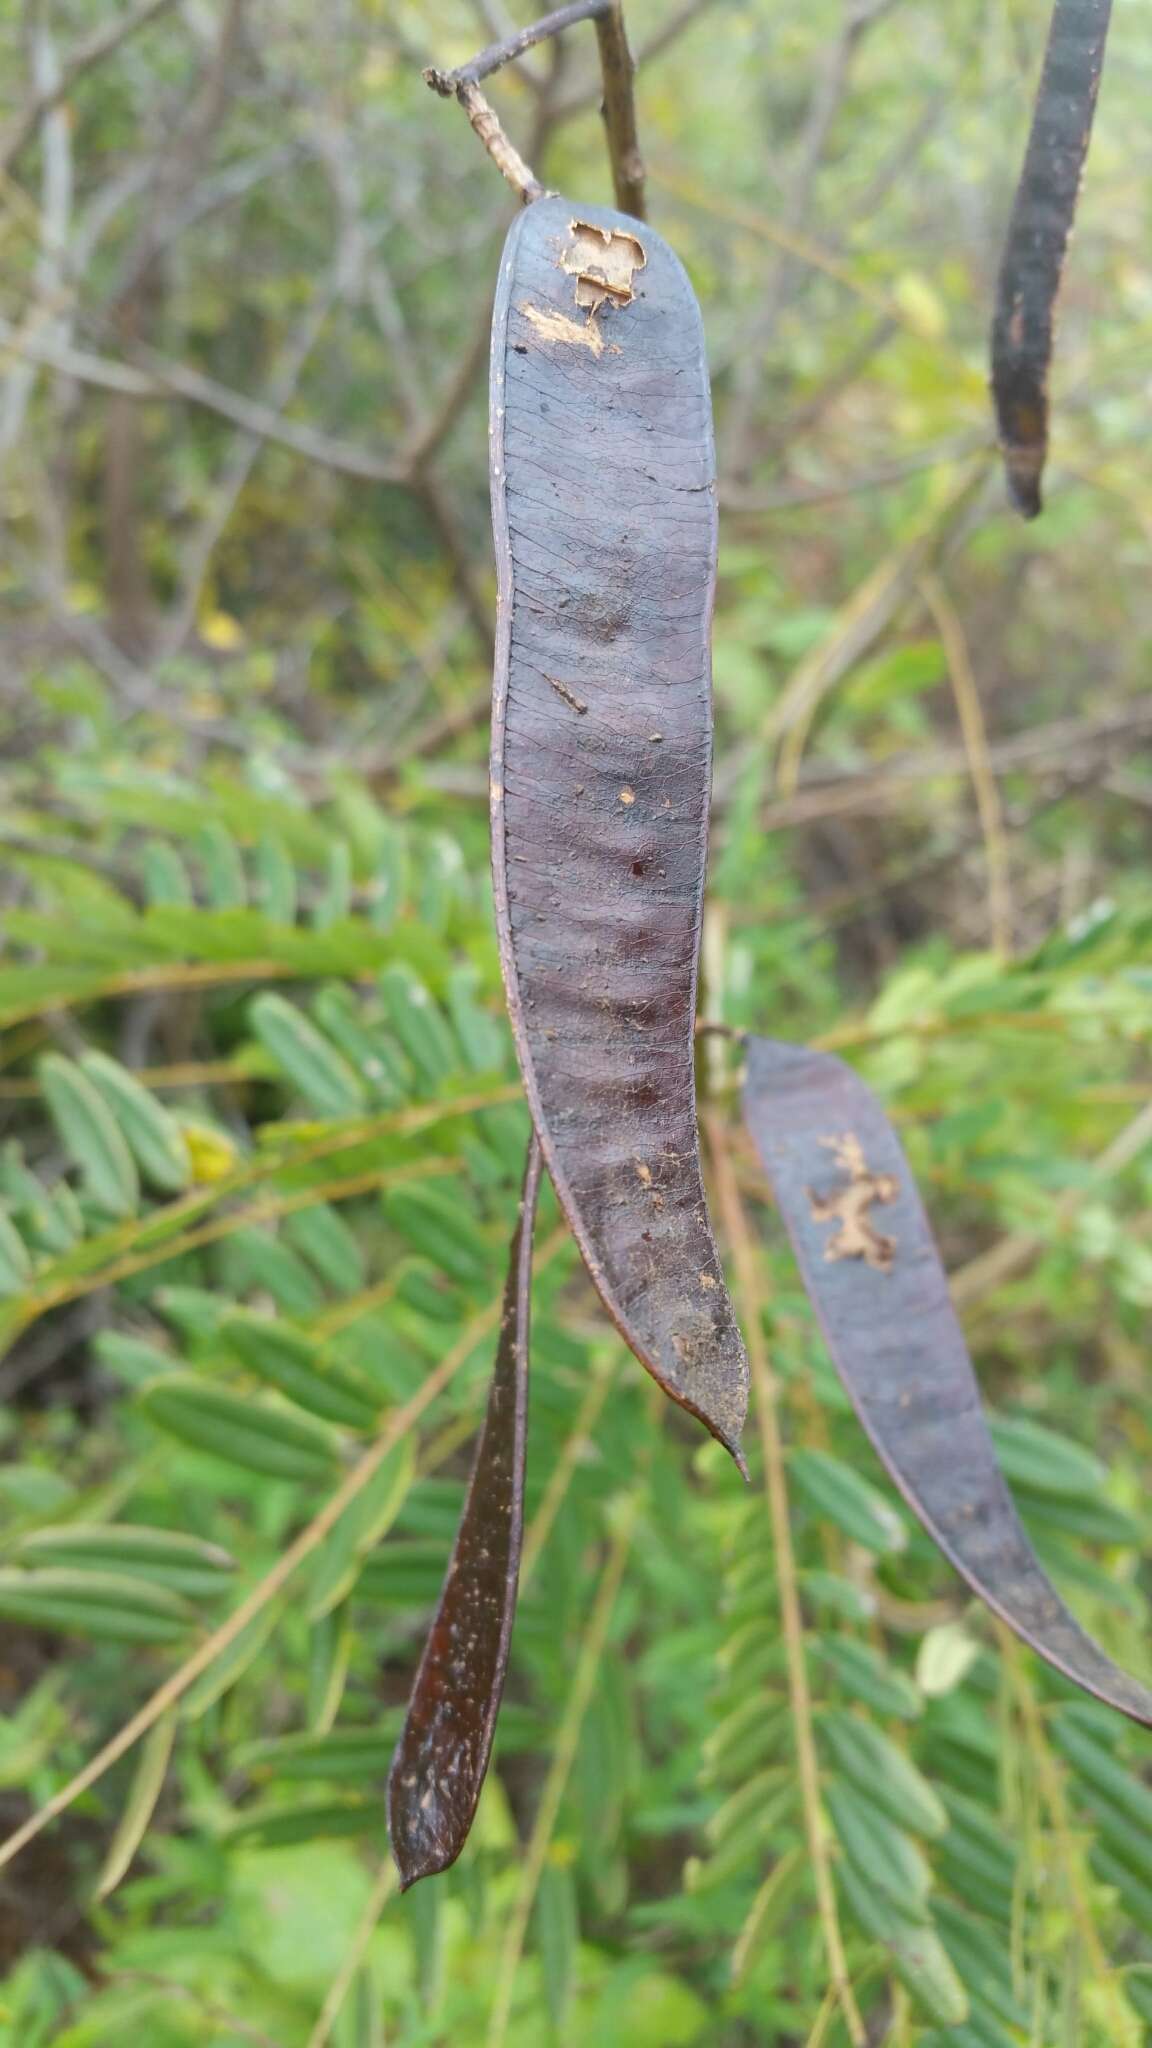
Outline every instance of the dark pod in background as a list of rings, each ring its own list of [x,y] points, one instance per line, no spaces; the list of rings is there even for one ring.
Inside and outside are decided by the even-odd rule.
[[[1028,520],[1042,511],[1041,482],[1048,447],[1048,380],[1053,346],[1055,309],[1092,128],[1111,10],[1111,0],[1055,0],[1043,71],[1000,270],[992,334],[992,389],[1011,502]]]

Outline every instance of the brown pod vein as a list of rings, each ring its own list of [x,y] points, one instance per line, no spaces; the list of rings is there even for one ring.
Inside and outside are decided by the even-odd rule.
[[[516,1600],[522,1535],[533,1230],[541,1169],[540,1146],[533,1135],[527,1159],[519,1217],[511,1245],[499,1340],[483,1428],[477,1447],[466,1500],[438,1606],[424,1650],[390,1772],[388,1791],[389,1831],[402,1889],[453,1864],[470,1831],[488,1765],[506,1672]]]
[[[710,629],[716,558],[716,520],[709,384],[698,308],[681,264],[655,233],[624,215],[551,197],[529,206],[511,227],[501,264],[493,331],[490,439],[499,603],[491,781],[493,867],[503,973],[521,1067],[546,1163],[592,1279],[623,1337],[666,1391],[736,1455],[747,1401],[747,1363],[706,1211],[695,1112],[693,1034],[711,770]]]
[[[1111,0],[1055,0],[1041,80],[1000,270],[992,335],[992,388],[1011,501],[1026,519],[1035,518],[1043,508],[1040,487],[1048,443],[1048,377],[1053,345],[1054,313],[1092,127],[1111,9]]]
[[[912,1510],[968,1585],[1021,1639],[1073,1683],[1137,1721],[1152,1726],[1152,1691],[1119,1669],[1080,1627],[1044,1573],[1025,1532],[998,1464],[982,1408],[979,1389],[930,1226],[902,1149],[879,1103],[853,1071],[830,1055],[758,1038],[749,1039],[745,1116],[784,1220],[835,1365],[872,1443]]]

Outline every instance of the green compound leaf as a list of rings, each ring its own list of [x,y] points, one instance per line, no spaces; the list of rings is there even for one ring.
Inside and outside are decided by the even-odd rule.
[[[228,1589],[236,1561],[221,1547],[185,1533],[130,1524],[89,1524],[70,1522],[36,1530],[23,1537],[17,1547],[17,1558],[30,1565],[68,1566],[76,1571],[129,1573],[196,1599],[217,1597]]]
[[[85,1190],[97,1208],[118,1219],[135,1215],[139,1199],[139,1180],[131,1151],[113,1113],[100,1092],[76,1062],[57,1054],[47,1054],[38,1062],[37,1073],[52,1120],[67,1154],[80,1171]]]
[[[269,1402],[253,1400],[224,1387],[210,1384],[195,1374],[173,1372],[145,1387],[138,1398],[144,1411],[157,1426],[192,1447],[239,1467],[267,1476],[317,1484],[332,1481],[336,1465],[336,1449],[329,1432],[311,1418]]]
[[[221,1340],[249,1371],[302,1408],[323,1419],[361,1432],[374,1427],[381,1406],[370,1390],[331,1362],[322,1346],[300,1331],[269,1318],[238,1311],[228,1316],[220,1327]]]
[[[929,1916],[928,1899],[931,1886],[931,1869],[917,1842],[893,1823],[844,1779],[832,1778],[824,1788],[824,1803],[842,1849],[861,1881],[878,1886],[897,1913],[912,1922],[926,1922]]]
[[[948,1830],[949,1816],[938,1795],[905,1752],[861,1716],[837,1711],[824,1713],[818,1724],[820,1735],[841,1774],[898,1825],[916,1835],[931,1839],[942,1837]]]
[[[170,1643],[179,1640],[196,1620],[196,1609],[172,1589],[126,1573],[94,1572],[56,1567],[26,1570],[0,1568],[0,1615],[23,1624],[101,1639],[142,1643]]]
[[[191,1181],[191,1163],[187,1143],[175,1118],[156,1099],[127,1069],[101,1052],[89,1050],[80,1057],[80,1068],[104,1099],[120,1127],[145,1181],[161,1193],[182,1194]]]
[[[821,1516],[833,1522],[851,1540],[878,1555],[897,1553],[904,1549],[908,1536],[900,1511],[854,1469],[825,1451],[806,1448],[792,1451],[788,1468],[800,1496]]]
[[[355,1116],[363,1110],[367,1100],[366,1086],[350,1064],[296,1006],[271,991],[257,996],[249,1006],[248,1017],[252,1030],[305,1102],[319,1115],[334,1118]]]
[[[862,1928],[885,1946],[895,1970],[924,2014],[939,2025],[958,2026],[968,2018],[969,1999],[945,1948],[933,1928],[904,1918],[889,1902],[886,1895],[859,1874],[846,1859],[837,1866],[838,1880],[849,1908]]]

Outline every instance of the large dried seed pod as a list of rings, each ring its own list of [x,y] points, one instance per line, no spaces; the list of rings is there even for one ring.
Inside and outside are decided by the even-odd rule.
[[[716,555],[714,462],[708,377],[699,312],[683,266],[651,228],[618,213],[549,197],[528,206],[512,227],[502,258],[493,328],[491,391],[492,498],[499,588],[491,782],[493,864],[503,972],[523,1076],[548,1168],[592,1279],[622,1335],[663,1388],[737,1455],[747,1396],[747,1363],[707,1215],[696,1131],[693,1033],[711,769],[710,638]]]
[[[1152,1725],[1152,1691],[1116,1666],[1077,1623],[1038,1562],[1000,1470],[961,1327],[951,1304],[948,1283],[908,1162],[881,1106],[854,1072],[831,1055],[755,1037],[749,1040],[745,1113],[833,1359],[862,1423],[892,1477],[930,1535],[976,1594],[1027,1644],[1072,1682],[1140,1723]]]

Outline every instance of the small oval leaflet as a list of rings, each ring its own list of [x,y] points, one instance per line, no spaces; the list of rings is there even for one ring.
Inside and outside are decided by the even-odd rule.
[[[623,1337],[659,1383],[736,1455],[747,1402],[747,1363],[707,1215],[696,1132],[693,1033],[711,766],[710,626],[717,554],[710,396],[698,307],[680,263],[658,235],[625,215],[549,197],[530,205],[512,226],[502,259],[493,330],[490,442],[499,603],[491,778],[493,866],[503,972],[523,1079],[549,1172],[594,1284]]]
[[[973,1369],[931,1229],[902,1149],[880,1105],[852,1070],[829,1054],[755,1037],[749,1039],[744,1113],[792,1242],[804,1282],[840,1375],[881,1460],[924,1526],[969,1586],[1022,1640],[1071,1681],[1138,1722],[1152,1726],[1152,1692],[1115,1666],[1075,1621],[1036,1559],[998,1464]]]
[[[1111,11],[1111,0],[1055,0],[1041,80],[1000,270],[992,334],[992,389],[1009,493],[1016,508],[1029,520],[1042,511],[1041,482],[1048,444],[1048,376],[1052,352],[1055,308],[1091,133]]]
[[[467,1839],[487,1770],[506,1670],[516,1600],[522,1531],[533,1230],[541,1170],[540,1146],[534,1136],[530,1143],[517,1226],[512,1240],[499,1340],[486,1413],[465,1504],[439,1602],[420,1663],[388,1780],[389,1833],[403,1889],[453,1864]]]

